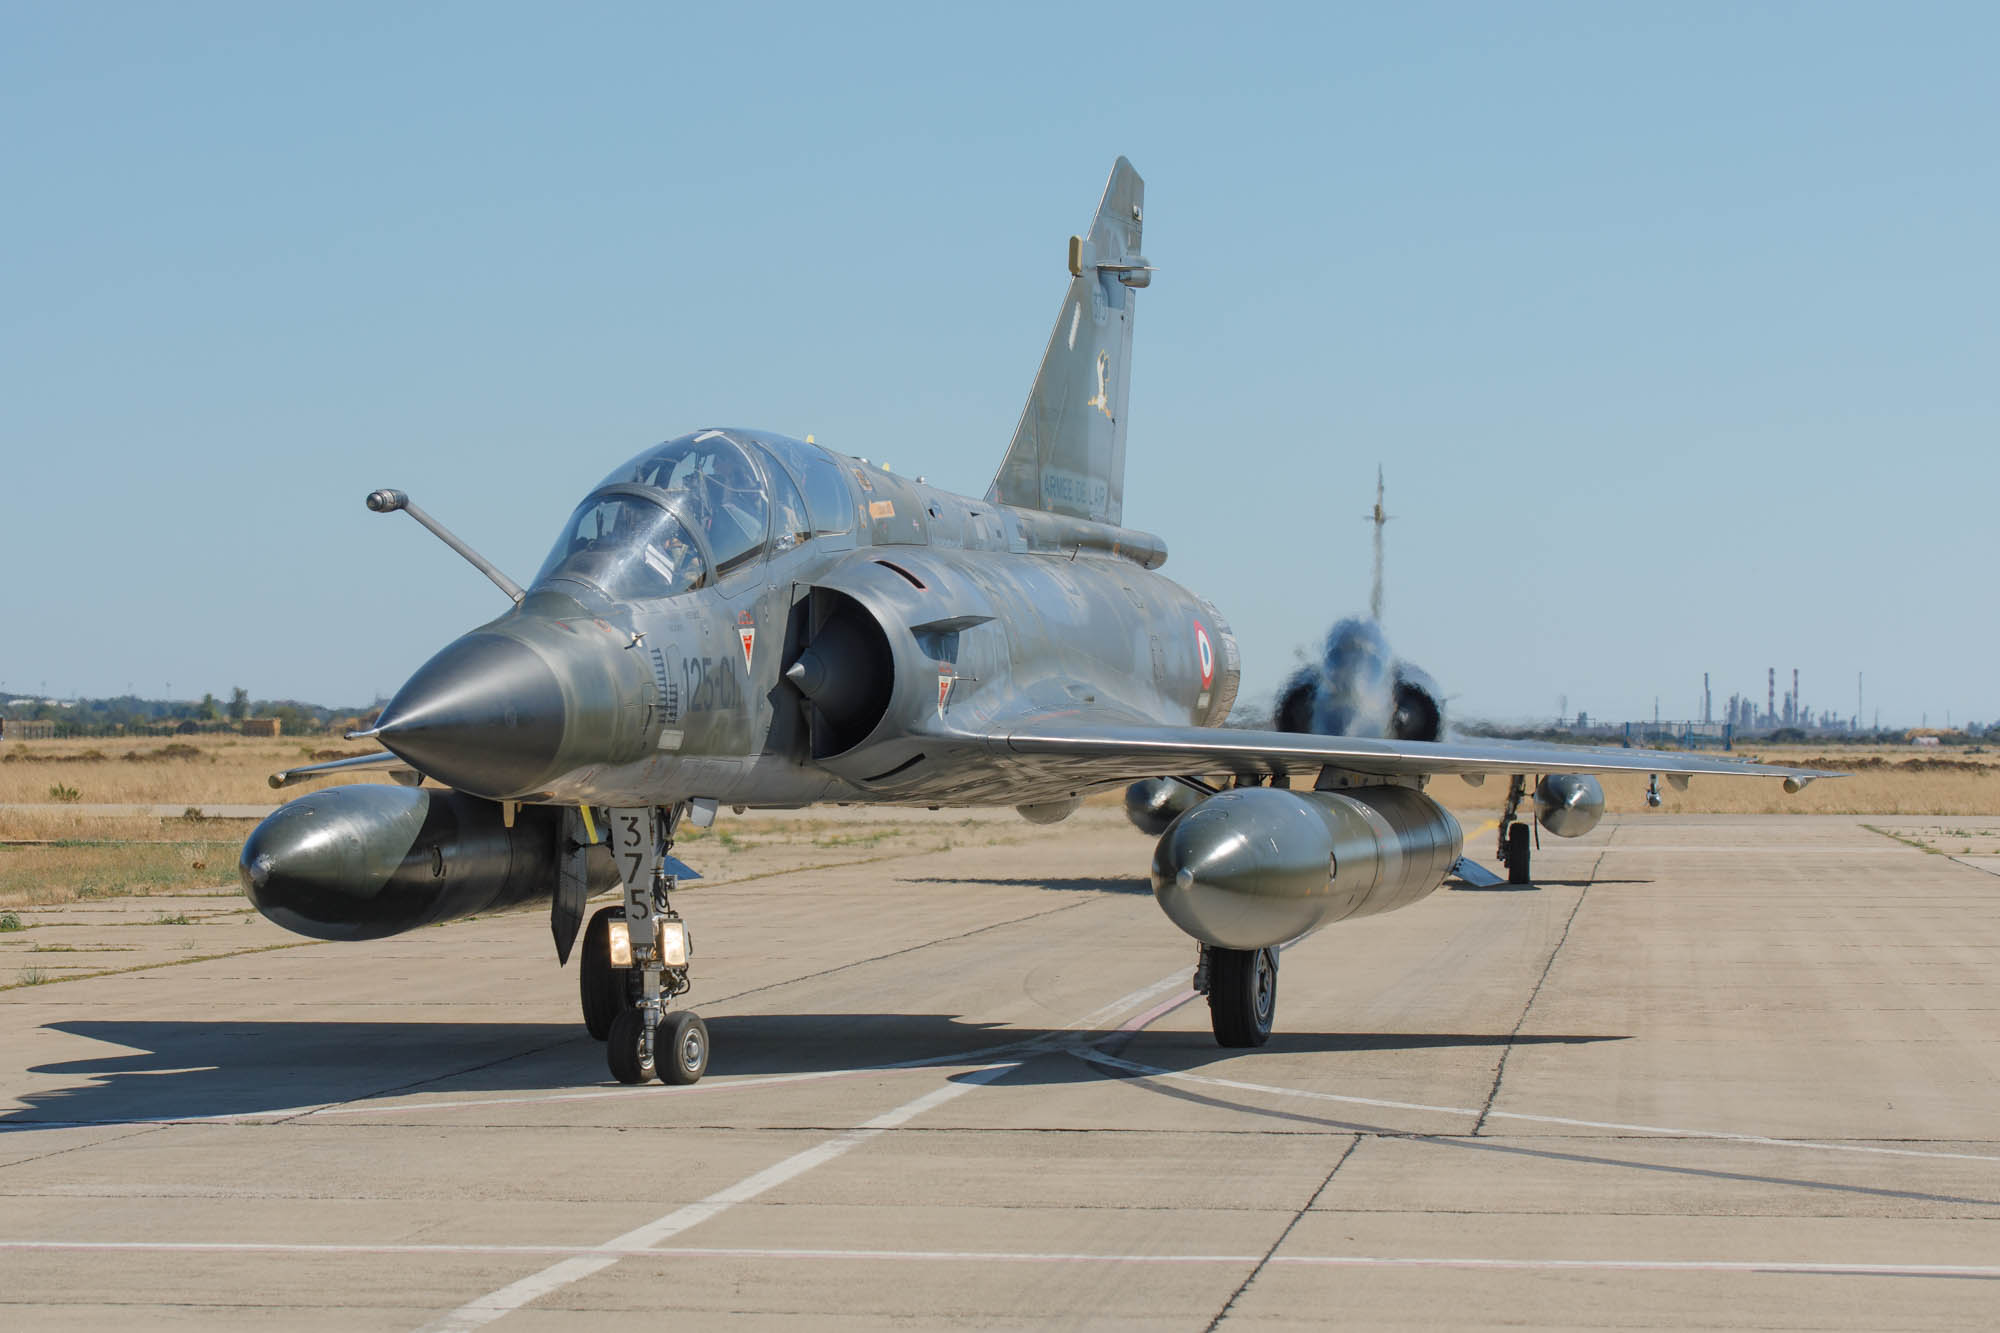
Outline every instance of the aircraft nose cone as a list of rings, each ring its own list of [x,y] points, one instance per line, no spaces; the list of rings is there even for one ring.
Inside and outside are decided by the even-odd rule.
[[[476,632],[451,643],[417,671],[388,704],[372,733],[390,750],[430,777],[478,795],[501,799],[534,791],[554,776],[565,730],[565,701],[560,679],[541,655],[512,637]]]

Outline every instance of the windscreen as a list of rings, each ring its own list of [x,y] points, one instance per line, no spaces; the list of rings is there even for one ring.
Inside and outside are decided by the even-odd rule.
[[[671,441],[639,456],[607,478],[605,484],[624,483],[661,489],[676,495],[690,522],[702,529],[719,575],[749,562],[765,550],[770,508],[769,492],[765,480],[747,451],[718,430]]]
[[[666,508],[636,496],[617,494],[593,496],[578,508],[535,580],[537,586],[553,579],[585,582],[620,600],[662,598],[699,588],[707,581],[706,565],[693,537],[681,520]]]

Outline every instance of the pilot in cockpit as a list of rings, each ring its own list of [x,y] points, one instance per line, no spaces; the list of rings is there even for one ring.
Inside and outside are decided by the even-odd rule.
[[[710,457],[711,468],[700,478],[702,485],[688,488],[719,563],[763,545],[766,530],[764,487],[745,456],[733,446],[717,449]]]

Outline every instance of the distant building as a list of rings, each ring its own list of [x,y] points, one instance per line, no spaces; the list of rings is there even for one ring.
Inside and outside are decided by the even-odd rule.
[[[55,732],[55,722],[47,720],[18,720],[0,719],[0,737],[8,740],[53,739]]]
[[[252,737],[277,737],[281,735],[281,720],[272,716],[271,718],[245,718],[241,724],[242,735]]]

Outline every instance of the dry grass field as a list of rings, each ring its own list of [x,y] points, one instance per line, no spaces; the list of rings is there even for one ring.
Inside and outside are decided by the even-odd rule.
[[[234,893],[237,853],[256,819],[212,817],[202,811],[220,806],[277,804],[311,788],[270,789],[267,776],[280,768],[368,750],[327,740],[255,740],[238,737],[201,737],[170,740],[14,742],[0,750],[0,911],[119,896]],[[681,842],[713,882],[732,882],[804,867],[841,865],[956,846],[1001,844],[1026,835],[1030,825],[984,812],[881,812],[803,812],[683,831]],[[364,773],[320,780],[316,785],[390,780],[385,775]],[[95,807],[173,807],[177,814]]]
[[[0,748],[0,910],[119,895],[217,892],[234,882],[236,852],[254,820],[205,817],[203,807],[275,804],[299,791],[273,792],[266,780],[273,770],[367,750],[332,738],[204,738],[12,742]],[[1817,783],[1791,796],[1773,779],[1696,778],[1684,793],[1663,782],[1661,813],[1789,813],[1972,816],[2000,814],[2000,754],[1891,748],[1745,748],[1742,757],[1846,771],[1852,776]],[[1004,819],[959,820],[948,812],[920,821],[886,811],[831,820],[810,813],[691,832],[690,843],[706,840],[704,868],[727,878],[751,877],[804,856],[829,864],[845,863],[883,849],[1005,841],[1017,826]],[[1491,815],[1505,796],[1505,780],[1491,779],[1477,788],[1448,777],[1431,784],[1430,793],[1465,818]],[[1607,806],[1616,813],[1645,814],[1645,777],[1606,778]],[[167,806],[187,813],[101,812],[88,806]],[[324,782],[387,782],[386,775],[363,773]],[[1092,804],[1115,804],[1119,796],[1109,792]]]
[[[1847,773],[1846,777],[1816,781],[1799,794],[1786,794],[1780,781],[1768,778],[1696,777],[1680,792],[1664,779],[1660,782],[1661,806],[1652,811],[1644,801],[1649,779],[1643,775],[1614,775],[1603,777],[1608,812],[1623,814],[1674,813],[1775,814],[2000,815],[2000,754],[1915,749],[1911,747],[1745,747],[1738,748],[1735,758]],[[1427,790],[1446,807],[1460,813],[1497,811],[1506,794],[1505,779],[1491,778],[1476,788],[1452,777],[1434,781]]]
[[[1764,762],[1844,772],[1849,776],[1816,782],[1795,795],[1788,795],[1777,780],[1694,778],[1684,793],[1663,781],[1661,813],[1883,814],[2000,815],[2000,754],[1901,747],[1745,746],[1736,751],[1739,757]],[[1608,810],[1621,813],[1645,812],[1645,777],[1605,778]]]
[[[19,741],[0,744],[0,805],[70,801],[85,804],[273,804],[285,798],[267,786],[270,773],[314,761],[375,752],[373,747],[328,737],[256,739],[230,735],[165,738]],[[388,781],[385,774],[357,774],[342,781]]]
[[[254,820],[201,818],[200,807],[227,804],[272,805],[285,798],[268,786],[269,773],[322,756],[363,752],[334,738],[250,739],[233,736],[20,741],[0,745],[0,909],[127,895],[213,892],[234,884],[236,853]],[[172,806],[187,812],[163,816],[137,811],[103,813],[88,806]],[[382,775],[361,775],[351,780],[388,780]]]
[[[268,774],[285,767],[364,750],[332,738],[253,739],[234,736],[23,741],[0,744],[0,909],[125,895],[212,892],[234,884],[236,855],[254,820],[201,818],[201,807],[227,804],[272,805],[287,797],[269,788]],[[107,813],[87,808],[102,805],[175,807],[189,812],[162,816],[135,811]],[[386,775],[357,775],[347,781],[387,780]]]

